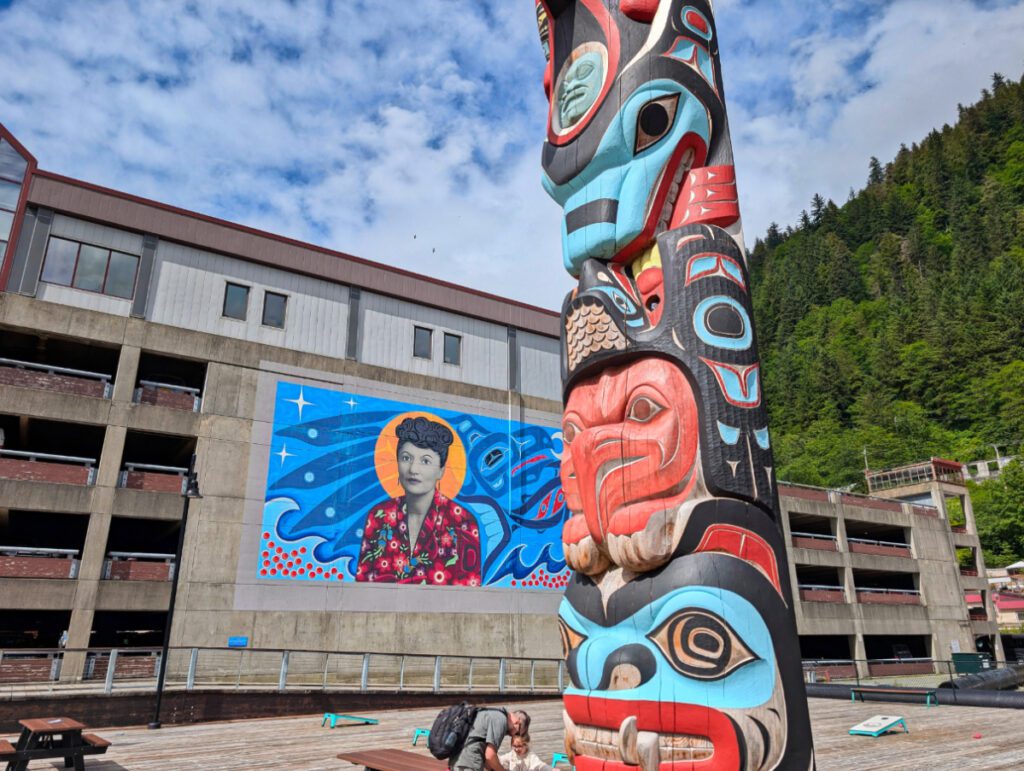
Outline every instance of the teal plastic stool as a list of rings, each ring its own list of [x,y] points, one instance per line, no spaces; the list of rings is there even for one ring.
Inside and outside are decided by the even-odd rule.
[[[376,719],[331,713],[324,713],[322,723],[322,727],[330,721],[330,728],[334,729],[338,720],[353,722],[357,724],[371,725],[375,725],[380,722]]]
[[[430,729],[415,728],[411,745],[416,746],[417,742],[420,737],[424,737],[429,738],[430,733]]]
[[[552,757],[552,767],[556,766],[560,763],[565,763],[571,765],[570,760],[567,754],[561,753],[555,753]]]

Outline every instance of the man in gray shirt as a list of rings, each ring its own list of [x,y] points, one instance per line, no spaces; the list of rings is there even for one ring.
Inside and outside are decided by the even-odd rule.
[[[520,710],[509,712],[503,709],[482,708],[478,712],[462,749],[452,760],[450,767],[455,771],[507,771],[498,758],[498,749],[506,736],[516,736],[528,733],[531,717],[525,712]]]

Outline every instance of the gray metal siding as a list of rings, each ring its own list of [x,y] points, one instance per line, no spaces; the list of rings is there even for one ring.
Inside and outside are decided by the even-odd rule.
[[[507,326],[500,325],[364,291],[361,295],[361,332],[359,360],[364,363],[503,390],[508,388]],[[432,356],[430,360],[413,357],[414,326],[422,326],[432,330]],[[461,364],[457,366],[443,363],[443,335],[446,331],[461,336]]]
[[[40,281],[36,295],[39,299],[50,302],[122,316],[128,316],[131,309],[131,301],[124,299]]]
[[[522,393],[531,396],[561,401],[560,348],[560,340],[520,331],[517,336],[519,347],[520,385]]]
[[[103,247],[134,255],[141,255],[143,247],[143,235],[129,232],[63,215],[58,213],[54,218],[50,235]]]
[[[157,249],[148,318],[154,322],[332,357],[345,358],[348,311],[348,287],[169,242],[161,241]],[[250,287],[246,321],[222,317],[225,288],[228,281]],[[285,328],[279,329],[262,325],[264,291],[287,295]]]

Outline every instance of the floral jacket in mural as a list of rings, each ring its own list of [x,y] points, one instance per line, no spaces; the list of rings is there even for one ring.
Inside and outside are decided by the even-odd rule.
[[[481,581],[481,562],[479,528],[473,513],[435,491],[434,500],[422,524],[414,549],[410,548],[405,497],[401,496],[375,505],[366,519],[355,581],[420,584],[479,586]]]

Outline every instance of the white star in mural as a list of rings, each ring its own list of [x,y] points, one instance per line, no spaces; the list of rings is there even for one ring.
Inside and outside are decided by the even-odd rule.
[[[342,403],[349,405],[351,411],[358,403],[355,399],[350,396],[350,398],[346,401]]]
[[[280,452],[274,454],[275,456],[280,458],[281,465],[283,465],[285,461],[288,457],[296,457],[295,454],[289,453],[287,450],[286,445],[282,445]]]
[[[315,404],[307,401],[304,398],[303,388],[300,385],[300,392],[297,399],[286,399],[284,400],[295,404],[298,408],[298,415],[300,422],[302,419],[302,411],[305,406],[316,406]]]

